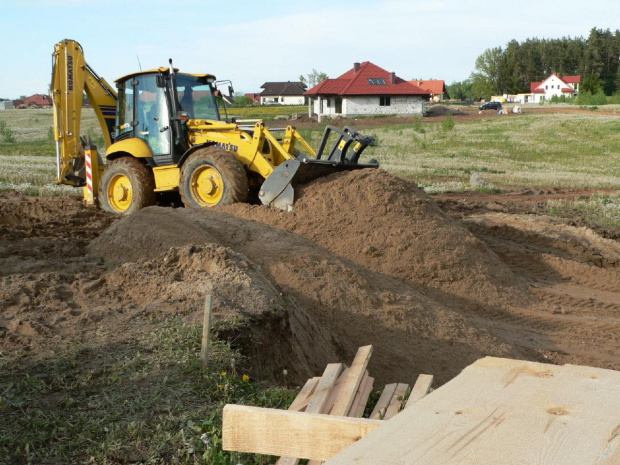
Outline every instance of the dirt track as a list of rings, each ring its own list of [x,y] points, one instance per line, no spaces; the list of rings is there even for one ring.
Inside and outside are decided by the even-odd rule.
[[[0,351],[20,351],[29,356],[43,356],[75,342],[92,346],[131,338],[152,322],[174,317],[201,322],[203,295],[213,293],[221,337],[232,337],[248,356],[255,377],[274,380],[285,367],[296,381],[320,372],[328,361],[350,359],[358,345],[375,344],[371,371],[381,382],[412,381],[419,372],[433,373],[442,384],[480,356],[492,355],[620,369],[620,244],[587,228],[532,213],[535,198],[547,195],[448,195],[430,198],[414,184],[393,177],[378,169],[326,177],[305,187],[292,215],[258,206],[236,205],[212,211],[151,207],[122,220],[84,206],[75,198],[36,199],[8,193],[0,194]],[[239,322],[231,330],[226,322]]]

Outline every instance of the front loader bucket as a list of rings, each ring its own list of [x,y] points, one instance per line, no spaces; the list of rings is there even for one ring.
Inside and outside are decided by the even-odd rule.
[[[349,163],[345,162],[339,163],[326,160],[319,160],[302,155],[296,159],[287,161],[278,166],[268,178],[264,182],[259,192],[259,198],[263,204],[286,211],[292,211],[292,207],[294,202],[294,188],[299,185],[307,183],[315,179],[337,172],[368,168],[379,168],[378,162],[372,160],[368,163]]]
[[[263,204],[287,211],[291,211],[294,200],[294,186],[307,183],[313,180],[336,172],[367,168],[379,168],[379,163],[373,159],[363,164],[358,162],[361,154],[367,146],[376,146],[374,138],[370,136],[364,136],[349,126],[342,129],[327,125],[315,159],[302,153],[295,159],[288,160],[276,167],[270,176],[265,180],[259,192],[259,198]],[[330,139],[331,133],[337,133],[338,137]]]

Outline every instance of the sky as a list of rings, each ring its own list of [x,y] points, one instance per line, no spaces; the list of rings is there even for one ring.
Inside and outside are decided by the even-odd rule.
[[[51,77],[52,52],[55,44],[64,39],[73,39],[81,44],[89,67],[109,82],[129,73],[168,65],[168,58],[183,72],[215,74],[218,79],[232,79],[236,92],[260,92],[260,86],[267,81],[293,81],[315,69],[334,79],[352,68],[354,62],[370,61],[404,79],[443,79],[448,84],[468,78],[474,68],[476,58],[488,48],[503,47],[511,40],[523,41],[529,38],[587,37],[591,28],[617,30],[620,26],[620,0],[526,0],[516,1],[494,0],[318,0],[307,1],[278,0],[215,2],[185,0],[181,2],[157,0],[144,1],[44,0],[0,0],[0,98],[17,98],[22,95],[47,94]]]

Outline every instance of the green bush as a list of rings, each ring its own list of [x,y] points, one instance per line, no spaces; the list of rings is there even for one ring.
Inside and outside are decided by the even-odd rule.
[[[573,103],[574,101],[573,95],[568,95],[562,94],[564,95],[558,96],[555,95],[551,97],[550,102],[551,103]]]
[[[581,105],[604,105],[608,103],[606,95],[601,91],[594,94],[587,92],[580,93],[575,100],[576,104]]]
[[[421,117],[415,117],[413,120],[412,126],[414,131],[420,133],[425,133],[426,131],[423,126],[422,119]]]
[[[450,131],[454,128],[455,124],[454,120],[451,114],[449,113],[448,113],[442,122],[442,126],[444,131]]]
[[[0,135],[2,139],[3,142],[8,143],[13,143],[16,141],[14,132],[11,128],[7,127],[6,122],[4,121],[0,121]]]

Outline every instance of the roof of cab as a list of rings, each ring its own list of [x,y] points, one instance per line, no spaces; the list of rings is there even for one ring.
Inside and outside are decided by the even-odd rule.
[[[136,72],[125,75],[115,80],[116,83],[121,82],[133,77],[144,75],[160,73],[167,76],[170,72],[170,68],[166,67],[158,67],[160,68],[141,71]],[[203,74],[185,73],[179,73],[181,74],[193,76],[197,78],[203,78],[205,79],[212,78],[215,82],[216,78],[214,75],[205,73]],[[178,69],[174,67],[174,72],[178,74]]]

